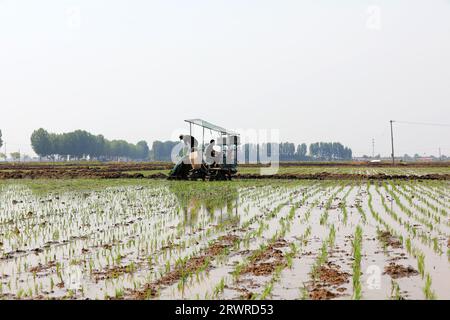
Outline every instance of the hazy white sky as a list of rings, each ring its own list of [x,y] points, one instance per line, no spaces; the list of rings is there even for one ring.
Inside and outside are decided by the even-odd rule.
[[[372,153],[371,138],[376,140],[376,153],[390,154],[389,119],[450,124],[450,0],[308,0],[202,0],[120,0],[0,0],[0,126],[9,151],[32,153],[29,140],[32,130],[43,127],[55,133],[81,128],[111,139],[122,138],[134,142],[143,139],[148,141],[169,139],[175,128],[183,127],[185,118],[202,118],[229,128],[273,128],[281,130],[281,139],[294,142],[339,141],[351,147],[356,155]],[[437,154],[439,147],[450,156],[450,127],[399,125],[395,128],[397,153]]]

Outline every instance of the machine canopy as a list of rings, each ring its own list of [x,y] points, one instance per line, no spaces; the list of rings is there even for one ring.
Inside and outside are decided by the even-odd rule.
[[[226,135],[239,136],[239,134],[235,132],[216,125],[201,119],[187,119],[189,120],[185,120],[185,122],[203,127],[204,128],[221,133],[222,135]]]

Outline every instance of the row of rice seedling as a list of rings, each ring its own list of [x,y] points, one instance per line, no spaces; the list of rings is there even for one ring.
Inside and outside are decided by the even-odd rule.
[[[263,216],[258,216],[258,220],[251,221],[242,224],[240,229],[249,230],[243,233],[241,232],[236,233],[240,240],[239,242],[244,248],[249,249],[251,244],[254,247],[265,238],[272,234],[272,238],[280,237],[285,231],[284,230],[289,228],[289,224],[285,222],[286,218],[292,219],[291,209],[287,217],[284,212],[280,217],[280,212],[286,204],[285,200],[293,199],[293,195],[299,192],[295,189],[281,198],[284,200],[278,205],[274,205],[271,210],[267,210]],[[225,286],[230,283],[230,277],[223,275],[230,272],[229,264],[231,256],[236,255],[232,258],[234,262],[239,263],[239,258],[243,258],[239,254],[236,256],[238,252],[234,251],[235,252],[227,252],[222,258],[219,265],[217,262],[212,270],[208,270],[208,283],[198,283],[189,289],[190,293],[190,296],[200,297],[198,288],[202,288],[206,299],[207,298],[216,298],[223,293]],[[281,226],[281,232],[273,229],[268,227],[278,220],[278,225]],[[217,283],[214,286],[211,279],[218,279]],[[255,226],[253,231],[250,230]],[[277,202],[272,203],[276,204]]]
[[[304,286],[303,270],[316,270],[325,263],[345,261],[346,236],[353,233],[351,270],[353,281],[352,297],[358,299],[371,294],[364,290],[364,273],[362,269],[377,251],[371,246],[365,246],[365,242],[386,230],[400,241],[404,249],[395,250],[397,255],[403,250],[414,261],[423,284],[422,293],[425,298],[445,297],[445,286],[433,277],[448,273],[450,250],[444,260],[445,243],[449,237],[447,215],[448,184],[444,182],[405,182],[377,183],[337,181],[322,181],[245,181],[226,183],[165,182],[153,181],[141,185],[118,186],[94,190],[53,190],[49,193],[35,194],[23,184],[13,183],[3,184],[0,193],[0,296],[24,299],[53,297],[70,299],[97,298],[127,298],[138,292],[144,293],[139,297],[233,298],[237,293],[229,288],[237,283],[229,273],[247,267],[256,261],[250,258],[278,245],[281,252],[280,259],[270,273],[258,279],[259,289],[252,291],[254,298],[284,297],[282,288],[288,286],[298,293]],[[73,267],[81,272],[81,286],[73,290],[68,283]],[[220,240],[232,236],[234,240],[210,256],[204,254],[210,250],[219,248]],[[404,296],[397,286],[408,288],[404,281],[395,281],[393,296]],[[170,275],[176,275],[173,280],[167,280]],[[326,236],[324,242],[317,241]],[[363,240],[362,227],[366,236]]]
[[[409,183],[400,182],[398,185],[398,189],[395,184],[391,183],[393,191],[401,195],[408,203],[408,205],[422,215],[422,216],[431,220],[437,224],[441,224],[441,218],[447,216],[447,213],[445,209],[441,209],[437,206],[434,205],[423,196],[417,193],[416,189],[409,188]]]
[[[361,278],[361,255],[363,236],[362,232],[362,228],[358,225],[356,228],[354,236],[352,243],[353,261],[352,268],[352,273],[353,293],[352,298],[356,300],[361,300],[361,294],[362,290],[360,276]]]
[[[396,236],[405,247],[408,254],[416,259],[419,272],[423,280],[428,274],[430,277],[425,284],[424,289],[425,293],[425,287],[428,293],[425,297],[427,298],[436,297],[435,293],[431,288],[431,276],[429,272],[426,272],[425,263],[425,255],[416,242],[414,246],[413,241],[414,238],[406,237],[406,235],[415,235],[415,233],[411,232],[410,224],[403,221],[394,213],[392,209],[385,204],[383,195],[380,192],[376,186],[376,190],[380,197],[385,212],[400,226],[405,228],[406,233],[386,223],[381,223],[388,229],[390,233]],[[374,216],[381,220],[380,215],[374,213]]]
[[[417,186],[414,184],[409,183],[403,185],[405,192],[411,192],[412,196],[416,201],[416,202],[425,204],[426,205],[419,210],[425,210],[430,209],[434,214],[434,220],[438,223],[442,223],[449,228],[450,222],[446,219],[448,216],[448,210],[450,209],[449,200],[445,201],[440,198],[435,192],[430,191],[422,186]]]
[[[400,209],[400,211],[408,216],[409,220],[418,223],[422,226],[424,226],[429,230],[427,231],[418,229],[417,224],[413,225],[413,232],[414,236],[418,236],[422,242],[432,248],[436,253],[441,254],[443,253],[441,246],[438,242],[438,237],[447,235],[441,229],[441,225],[437,224],[437,220],[432,222],[425,217],[425,218],[419,214],[414,213],[417,212],[421,212],[420,210],[414,211],[409,207],[403,203],[402,203],[400,198],[394,190],[398,190],[394,187],[393,190],[391,189],[388,190],[389,195],[391,195],[394,200],[396,204]]]

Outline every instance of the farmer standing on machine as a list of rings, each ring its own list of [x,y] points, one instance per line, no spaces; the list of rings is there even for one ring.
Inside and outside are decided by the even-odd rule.
[[[195,152],[198,146],[198,141],[193,136],[189,135],[180,135],[179,137],[185,144],[186,145],[190,147],[190,152]]]
[[[214,139],[212,139],[206,148],[205,153],[205,160],[206,164],[212,167],[216,164],[220,162],[219,160],[220,158],[220,152],[217,151],[213,148],[217,145],[216,144]]]
[[[180,135],[179,137],[180,141],[183,141],[184,145],[188,147],[189,151],[179,160],[171,171],[169,175],[172,177],[185,178],[190,170],[192,169],[193,165],[191,159],[196,157],[192,156],[197,153],[198,142],[193,136],[189,135]]]

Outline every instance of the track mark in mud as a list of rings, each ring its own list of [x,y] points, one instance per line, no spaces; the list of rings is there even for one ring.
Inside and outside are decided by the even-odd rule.
[[[415,276],[419,274],[417,270],[410,266],[405,267],[394,263],[395,262],[391,262],[388,266],[385,267],[384,272],[383,274],[387,274],[391,276],[394,280],[395,279],[406,277]]]

